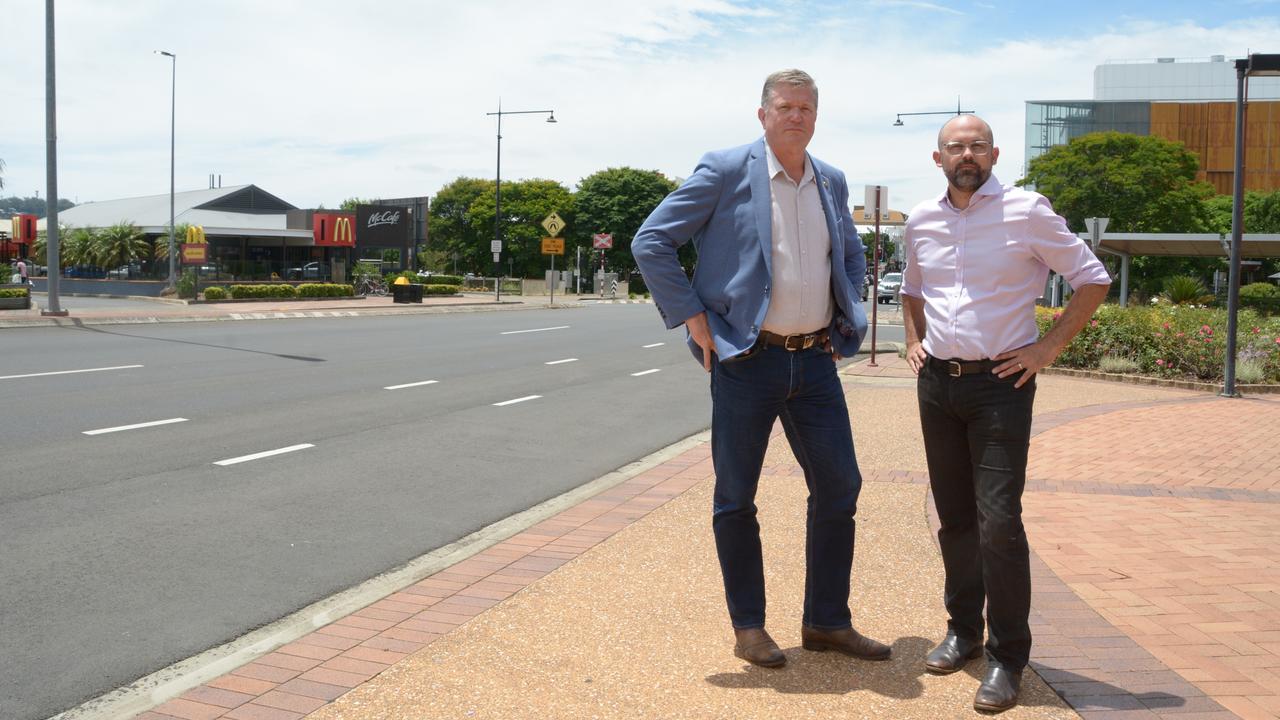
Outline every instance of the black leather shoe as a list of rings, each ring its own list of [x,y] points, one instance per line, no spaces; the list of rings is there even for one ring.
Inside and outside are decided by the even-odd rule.
[[[953,673],[963,668],[970,660],[975,659],[983,654],[983,644],[979,641],[968,640],[949,634],[940,644],[929,653],[925,661],[926,668],[929,672],[941,675]]]
[[[989,666],[986,674],[975,696],[974,705],[975,710],[990,712],[1001,712],[1014,707],[1017,703],[1021,676],[1021,672],[1013,672],[999,666]]]
[[[750,628],[748,629],[735,629],[736,642],[734,649],[735,656],[761,667],[774,668],[783,666],[787,659],[778,646],[763,628]]]
[[[875,661],[888,660],[891,655],[891,647],[862,635],[852,628],[836,630],[823,630],[802,626],[802,648],[812,651],[834,650],[856,658]]]

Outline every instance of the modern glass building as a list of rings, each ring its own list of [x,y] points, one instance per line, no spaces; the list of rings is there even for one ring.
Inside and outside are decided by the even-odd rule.
[[[1212,184],[1218,193],[1230,194],[1232,182],[1236,86],[1234,63],[1221,56],[1212,56],[1208,61],[1162,58],[1152,61],[1111,61],[1095,68],[1093,100],[1027,101],[1025,136],[1026,163],[1055,146],[1067,144],[1071,139],[1092,132],[1111,130],[1139,135],[1154,135],[1181,142],[1199,157],[1199,178]],[[1280,190],[1280,78],[1266,77],[1249,80],[1245,140],[1245,188],[1251,190]]]

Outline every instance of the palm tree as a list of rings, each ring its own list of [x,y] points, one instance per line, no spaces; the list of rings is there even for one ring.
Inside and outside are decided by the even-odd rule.
[[[157,263],[157,267],[162,264],[166,264],[168,259],[168,234],[166,227],[166,231],[154,239],[154,245],[153,256]],[[177,249],[180,255],[181,249],[181,244],[185,242],[187,230],[192,226],[188,223],[180,223],[175,226],[174,238]]]
[[[93,244],[95,256],[99,264],[109,267],[126,265],[132,260],[145,257],[149,254],[151,247],[145,236],[137,226],[128,221],[122,221],[96,232]]]
[[[96,233],[94,229],[85,227],[62,228],[60,232],[59,257],[62,267],[81,265],[95,265],[99,264],[95,249],[96,239]]]

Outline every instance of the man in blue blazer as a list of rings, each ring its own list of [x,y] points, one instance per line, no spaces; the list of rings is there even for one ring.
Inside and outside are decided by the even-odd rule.
[[[765,630],[765,594],[761,545],[754,499],[772,426],[779,417],[809,488],[806,554],[806,576],[801,636],[805,650],[833,650],[864,659],[887,660],[891,648],[854,631],[848,604],[854,543],[856,502],[861,488],[847,408],[834,361],[857,352],[868,326],[858,290],[865,272],[864,250],[849,212],[846,180],[840,171],[810,156],[806,150],[815,128],[818,92],[811,76],[799,70],[783,70],[767,77],[758,114],[765,136],[752,144],[705,154],[690,178],[656,208],[633,238],[632,251],[668,329],[685,324],[690,349],[711,375],[713,460],[716,474],[713,528],[735,640],[734,655],[764,667],[781,667],[787,659]],[[692,239],[698,252],[696,268],[691,281],[677,261],[677,250]]]

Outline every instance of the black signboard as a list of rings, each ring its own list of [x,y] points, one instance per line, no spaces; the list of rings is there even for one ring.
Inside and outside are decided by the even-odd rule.
[[[355,234],[357,247],[387,247],[406,248],[409,242],[413,222],[407,207],[379,205],[358,205],[356,211],[356,221]]]

